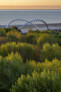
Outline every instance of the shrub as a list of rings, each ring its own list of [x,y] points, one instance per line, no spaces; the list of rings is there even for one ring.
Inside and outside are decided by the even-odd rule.
[[[20,37],[19,41],[22,42],[26,42],[27,36],[28,35],[23,35],[23,33]]]
[[[0,29],[0,36],[6,36],[6,33],[4,28]]]
[[[15,40],[21,39],[20,38],[21,33],[16,31],[16,30],[12,31],[11,31],[7,33],[7,36],[10,41]]]
[[[33,31],[34,30],[30,29],[29,28],[28,33],[33,33]]]
[[[12,30],[12,28],[5,28],[6,33]]]
[[[38,73],[39,71],[42,72],[39,70],[43,70],[41,71],[45,70],[47,73],[48,69],[51,73],[53,70],[54,75],[56,72],[58,76],[61,76],[61,67],[60,69],[61,65],[61,60],[59,60],[55,58],[56,59],[54,59],[51,61],[50,61],[46,59],[45,58],[45,62],[41,63],[38,63],[37,65]]]
[[[37,29],[33,31],[36,33],[39,33],[42,32]]]
[[[12,86],[11,91],[12,92],[60,92],[61,90],[61,79],[58,75],[57,77],[57,74],[53,74],[53,72],[49,72],[48,70],[48,72],[44,71],[39,74],[40,73],[34,73],[33,72],[32,77],[28,75],[27,76],[27,77],[23,75],[22,74],[21,78],[18,78],[17,83],[16,81],[15,85]]]
[[[0,37],[0,45],[9,41],[7,38],[8,37]]]
[[[27,36],[26,42],[28,43],[35,44],[36,44],[36,35],[32,33],[28,33]]]
[[[23,62],[23,58],[22,60],[20,53],[19,55],[17,51],[14,55],[13,51],[12,53],[8,55],[8,56],[4,58],[5,57],[0,56],[0,92],[9,92],[9,91],[11,87],[11,85],[13,85],[11,91],[12,92],[27,92],[25,91],[29,92],[32,91],[30,92],[34,92],[34,90],[37,92],[42,92],[40,91],[45,92],[49,92],[48,91],[48,90],[53,90],[50,92],[60,92],[59,89],[60,91],[60,87],[61,83],[60,85],[61,81],[60,83],[61,79],[61,59],[60,61],[57,59],[55,59],[51,62],[47,60],[43,63],[37,63],[34,61],[28,61],[25,63]],[[21,79],[15,83],[16,82],[16,81],[19,77]],[[23,78],[22,79],[22,75],[25,75]],[[26,75],[28,75],[29,73],[29,75],[27,78]],[[28,80],[29,76],[30,78],[32,78]],[[19,85],[17,84],[20,83]],[[14,83],[16,84],[14,85],[14,84]],[[47,90],[47,91],[44,91],[46,90]],[[36,72],[38,73],[35,73]],[[56,91],[57,90],[59,91]]]
[[[21,54],[20,56],[17,51],[14,55],[13,51],[12,53],[8,55],[8,56],[4,58],[5,57],[0,56],[0,92],[9,92],[10,89],[12,84],[14,84],[18,78],[19,76],[20,78],[21,74],[27,75],[28,74],[32,75],[32,73],[34,70],[35,68],[36,70],[36,62],[34,61],[28,61],[25,63],[23,63],[23,59],[21,58]]]
[[[12,84],[14,84],[18,77],[20,77],[22,70],[22,61],[23,61],[21,57],[17,52],[16,54],[10,53],[12,54],[7,56],[9,57],[4,58],[0,56],[0,92],[9,92],[9,90]]]
[[[55,57],[60,60],[61,58],[61,47],[57,44],[53,44],[51,47],[49,43],[47,43],[43,45],[43,49],[41,51],[40,59],[41,61],[45,61],[46,57],[48,60],[51,60],[55,58]]]
[[[35,51],[34,56],[33,56],[35,61],[40,61],[40,58],[41,50],[36,44],[34,47]]]
[[[14,26],[10,28],[5,28],[6,33],[10,31],[15,31],[15,30],[19,32],[18,28]]]
[[[61,38],[61,33],[59,33],[58,37]]]
[[[33,58],[34,56],[35,50],[33,46],[33,45],[25,43],[21,43],[21,45],[19,42],[17,46],[18,50],[18,51],[22,56],[25,62],[26,58],[27,59],[31,60],[35,58]]]
[[[37,44],[41,47],[44,45],[42,44],[48,43],[52,44],[55,43],[59,43],[57,44],[61,45],[61,41],[60,37],[59,39],[57,35],[53,34],[49,34],[43,33],[44,34],[40,34],[39,38],[37,40]]]
[[[10,43],[6,43],[5,45],[3,44],[0,48],[0,55],[5,56],[7,56],[9,52],[10,54],[13,50],[14,54],[16,51],[20,53],[22,56],[25,62],[27,58],[28,59],[32,59],[30,60],[34,59],[35,50],[33,46],[34,45],[32,45],[25,43],[19,43],[17,44],[14,42]]]

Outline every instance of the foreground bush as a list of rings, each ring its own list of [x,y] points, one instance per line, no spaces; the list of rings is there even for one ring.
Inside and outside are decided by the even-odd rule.
[[[34,65],[33,60],[31,64],[31,62],[29,63],[30,62],[24,63],[23,64],[23,60],[21,56],[22,55],[19,55],[16,51],[15,55],[12,51],[12,53],[8,55],[8,56],[4,58],[5,57],[0,56],[0,92],[9,92],[12,84],[14,84],[16,81],[21,75],[22,74],[26,75],[29,74],[31,75],[35,68]],[[35,63],[36,63],[36,62],[35,61]],[[33,64],[32,65],[32,63],[33,63]]]
[[[9,91],[10,88],[13,83],[15,83],[15,81],[16,81],[18,77],[20,77],[22,71],[22,67],[21,64],[22,66],[22,61],[23,61],[21,57],[18,53],[15,54],[11,53],[11,55],[7,55],[9,56],[4,58],[0,56],[0,92],[5,92]]]
[[[22,56],[24,60],[28,59],[32,59],[30,60],[34,59],[35,51],[36,51],[34,47],[32,47],[34,46],[26,43],[17,43],[17,44],[14,42],[10,43],[6,43],[5,46],[3,43],[1,47],[0,45],[0,55],[5,56],[6,56],[10,53],[12,52],[16,53],[14,52],[19,52]]]
[[[51,60],[50,61],[56,57],[56,58],[60,60],[61,58],[61,47],[57,44],[49,45],[51,44],[47,43],[43,45],[43,49],[41,51],[40,59],[41,61],[45,61],[45,59]]]
[[[40,73],[34,73],[33,72],[32,77],[28,75],[27,76],[27,77],[23,75],[22,74],[21,78],[18,78],[17,83],[16,81],[15,85],[12,86],[11,91],[12,92],[61,92],[61,79],[58,75],[53,73],[54,72],[47,71],[49,72],[44,71],[39,74]]]
[[[56,87],[58,90],[58,91],[55,92],[61,92],[59,91],[60,89],[60,85],[61,81],[60,83],[61,79],[60,80],[61,76],[61,59],[60,61],[57,59],[55,59],[51,62],[47,60],[46,59],[45,63],[37,63],[34,61],[28,61],[25,63],[24,64],[22,57],[21,59],[21,55],[19,55],[16,51],[15,55],[13,52],[6,57],[4,57],[0,56],[0,92],[9,92],[12,85],[14,85],[12,88],[11,92],[27,92],[25,91],[29,92],[32,91],[30,92],[34,92],[35,89],[35,92],[43,92],[49,88],[51,90],[55,90]],[[28,80],[28,77],[22,78],[21,75],[25,75],[26,76],[28,73],[30,76],[31,79]],[[19,85],[16,83],[15,85],[15,81],[16,82],[18,78],[20,78],[21,77],[21,79],[17,82],[21,83]],[[33,72],[37,72],[36,76],[35,73],[34,75]],[[33,73],[33,76],[35,77],[31,77],[32,75]],[[53,79],[52,81],[49,79]],[[49,92],[51,91],[47,91],[45,92]],[[50,92],[54,92],[56,91],[52,91]],[[53,84],[50,83],[54,82],[53,83]],[[47,87],[48,84],[48,88]],[[59,85],[59,89],[58,88]],[[44,91],[41,91],[42,90]]]

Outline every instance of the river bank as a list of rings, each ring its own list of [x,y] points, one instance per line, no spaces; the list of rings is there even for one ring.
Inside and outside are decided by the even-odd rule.
[[[61,23],[51,23],[47,24],[50,31],[51,30],[61,30]],[[40,32],[42,30],[46,30],[46,25],[44,24],[37,24],[35,25],[39,28]],[[7,25],[0,25],[0,28],[6,28]],[[26,28],[28,27],[28,24],[27,27],[25,25],[25,30],[23,27],[22,30],[23,28],[26,32]],[[20,25],[13,25],[16,26],[22,26]],[[32,28],[31,27],[31,29],[32,29]],[[33,29],[34,29],[34,28],[33,27]]]

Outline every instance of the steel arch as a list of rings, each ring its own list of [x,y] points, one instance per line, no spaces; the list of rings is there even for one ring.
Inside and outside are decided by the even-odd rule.
[[[49,29],[49,28],[46,22],[42,20],[38,19],[37,19],[30,21],[24,24],[23,26],[19,27],[19,29],[23,28],[25,26],[30,23],[32,23],[37,29],[38,27],[34,24],[32,22],[36,21],[40,21],[44,23],[46,26],[48,31]]]
[[[20,26],[20,23],[18,29],[22,29],[24,27],[29,24],[32,24],[36,29],[40,28],[35,24],[31,22],[39,21],[45,24],[45,25],[48,31],[49,29],[49,28],[46,22],[42,20],[38,19],[33,20],[29,21],[28,21],[24,19],[16,19],[11,21],[10,21],[8,25],[5,27],[7,28],[12,24],[10,23],[15,23],[17,21],[24,21],[25,23],[24,24]]]
[[[16,21],[20,21],[18,20],[28,22],[27,20],[21,19],[17,19],[10,21],[8,25],[5,27],[8,28],[10,24]]]

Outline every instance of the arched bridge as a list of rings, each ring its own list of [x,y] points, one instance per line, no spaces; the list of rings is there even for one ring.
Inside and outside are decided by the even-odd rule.
[[[36,30],[34,29],[45,30],[49,30],[47,23],[45,21],[38,19],[33,20],[29,21],[22,19],[17,19],[10,21],[8,25],[5,27],[8,28],[15,26],[19,29],[22,30],[27,30],[31,29]]]

